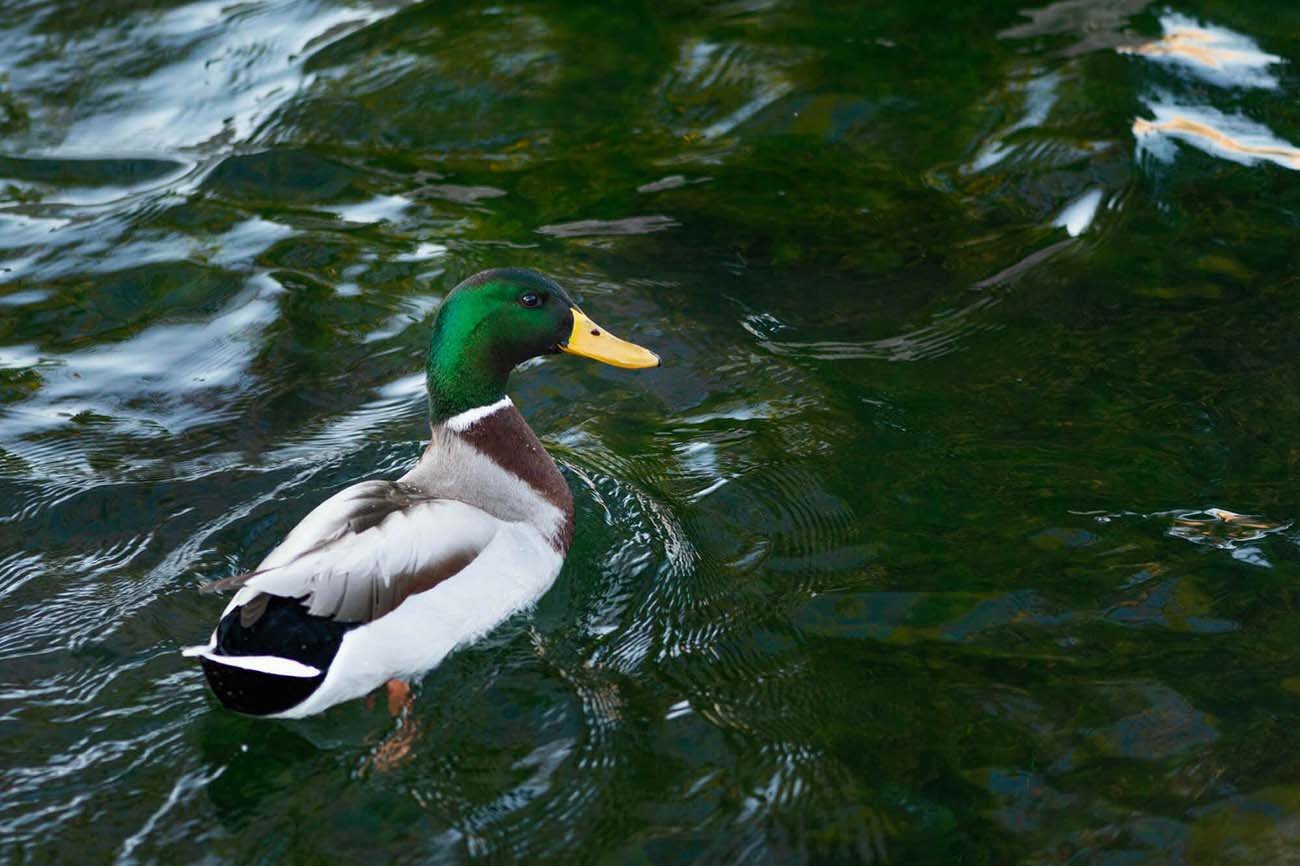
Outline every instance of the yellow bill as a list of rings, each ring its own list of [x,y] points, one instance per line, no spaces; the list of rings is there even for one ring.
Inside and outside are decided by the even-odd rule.
[[[573,317],[573,328],[567,343],[560,346],[561,351],[589,358],[624,369],[636,369],[660,366],[660,359],[656,354],[638,345],[623,340],[610,334],[595,323],[580,310],[575,307],[571,309]]]

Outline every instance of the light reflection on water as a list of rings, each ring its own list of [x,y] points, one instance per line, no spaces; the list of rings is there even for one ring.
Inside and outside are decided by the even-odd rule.
[[[1295,368],[1292,169],[1298,166],[1288,11],[1265,6],[1156,9],[1144,1],[885,5],[812,10],[780,1],[682,9],[271,0],[248,3],[5,4],[0,36],[0,617],[0,851],[20,862],[64,861],[93,850],[119,862],[312,863],[339,857],[398,862],[1270,862],[1280,857],[1297,816],[1293,603],[1300,371]],[[578,536],[563,577],[545,599],[424,679],[414,758],[386,775],[367,760],[392,723],[362,702],[292,726],[244,720],[220,711],[176,649],[206,632],[218,608],[194,586],[255,563],[311,505],[349,482],[403,471],[425,436],[421,353],[442,293],[469,272],[500,263],[541,267],[569,285],[600,322],[661,352],[667,365],[642,377],[546,358],[517,375],[513,393],[563,467],[578,500]]]
[[[1121,53],[1132,53],[1176,63],[1208,81],[1227,87],[1256,87],[1274,89],[1279,84],[1270,68],[1283,62],[1283,58],[1262,51],[1254,40],[1243,34],[1221,27],[1204,27],[1186,16],[1170,13],[1162,16],[1160,22],[1164,35],[1161,39],[1119,49]]]
[[[1266,127],[1239,116],[1227,116],[1211,109],[1158,104],[1151,107],[1157,119],[1150,121],[1139,118],[1134,121],[1133,132],[1141,147],[1166,162],[1173,157],[1172,150],[1158,141],[1162,135],[1185,141],[1214,156],[1249,165],[1263,160],[1292,170],[1300,169],[1300,149],[1278,138]]]

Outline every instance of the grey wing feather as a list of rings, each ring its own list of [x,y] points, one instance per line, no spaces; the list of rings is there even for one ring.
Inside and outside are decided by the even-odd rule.
[[[345,622],[369,622],[393,610],[411,595],[425,591],[458,573],[476,557],[494,536],[499,522],[477,508],[452,500],[429,498],[410,486],[392,482],[365,482],[341,492],[308,516],[256,571],[207,584],[204,590],[247,588],[267,594],[301,599],[311,614]],[[244,607],[253,611],[252,625],[265,607],[255,596]]]
[[[378,525],[389,515],[396,511],[409,508],[417,503],[433,501],[431,498],[412,486],[400,482],[370,481],[355,486],[351,489],[361,488],[353,500],[353,507],[346,517],[348,532],[359,533]]]
[[[327,500],[307,515],[267,557],[256,570],[204,583],[198,589],[203,593],[221,592],[241,588],[250,580],[267,571],[281,566],[308,553],[315,552],[349,534],[357,534],[380,524],[388,515],[422,501],[433,501],[411,485],[381,480],[368,480],[349,487]]]
[[[444,580],[457,574],[479,554],[479,548],[467,548],[451,552],[446,556],[421,568],[384,577],[372,574],[346,574],[340,579],[318,582],[311,592],[307,604],[309,613],[342,622],[369,622],[393,610],[409,596],[432,588]]]

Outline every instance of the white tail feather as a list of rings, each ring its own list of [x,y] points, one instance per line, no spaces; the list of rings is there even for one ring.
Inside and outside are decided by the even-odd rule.
[[[197,645],[184,648],[180,653],[185,657],[194,657],[201,656],[215,649],[215,643],[210,643],[203,645]]]
[[[320,675],[321,671],[314,667],[289,659],[269,655],[253,656],[242,656],[220,655],[210,651],[205,647],[195,654],[219,664],[281,676],[304,678],[312,678]]]

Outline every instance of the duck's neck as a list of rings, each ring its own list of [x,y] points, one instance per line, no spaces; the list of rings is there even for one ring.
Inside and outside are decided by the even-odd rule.
[[[469,411],[496,403],[503,399],[511,370],[513,365],[495,356],[487,342],[474,340],[472,334],[458,340],[438,339],[443,334],[436,334],[430,349],[427,370],[427,383],[431,423],[436,426]]]
[[[527,523],[537,529],[562,556],[567,550],[573,534],[574,518],[572,497],[562,473],[508,397],[461,413],[434,425],[429,444],[416,465],[399,480],[434,498],[454,499],[473,506],[502,520]]]

